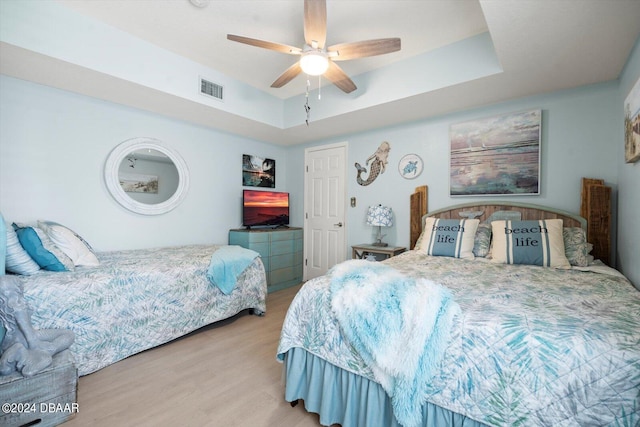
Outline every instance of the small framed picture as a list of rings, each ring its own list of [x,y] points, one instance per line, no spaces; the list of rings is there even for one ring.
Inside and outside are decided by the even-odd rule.
[[[243,186],[249,186],[275,188],[276,171],[275,166],[275,160],[244,154],[242,172]]]
[[[398,165],[398,169],[401,176],[406,179],[415,179],[422,173],[423,169],[423,160],[416,154],[407,154],[401,158]]]
[[[148,193],[157,194],[159,189],[158,176],[132,173],[121,173],[119,175],[120,184],[125,192],[138,193]]]

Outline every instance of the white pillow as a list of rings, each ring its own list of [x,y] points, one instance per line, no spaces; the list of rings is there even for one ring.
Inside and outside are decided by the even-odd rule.
[[[492,221],[492,261],[497,263],[537,265],[546,267],[565,268],[570,268],[570,264],[566,257],[563,236],[563,221],[559,219],[548,219],[550,220],[514,221]]]
[[[45,221],[39,220],[38,227],[42,229],[56,246],[70,258],[71,258],[75,266],[98,266],[100,263],[89,244],[80,236],[76,233],[68,228],[62,225],[52,221]]]
[[[458,258],[474,259],[473,248],[476,231],[479,224],[479,219],[464,219],[460,220],[450,219],[442,219],[430,217],[425,220],[424,229],[416,249],[421,252],[434,256],[446,256]]]

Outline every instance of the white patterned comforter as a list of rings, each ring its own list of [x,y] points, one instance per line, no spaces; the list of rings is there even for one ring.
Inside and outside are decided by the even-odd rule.
[[[438,372],[429,384],[426,400],[491,426],[600,426],[605,425],[640,426],[640,293],[622,276],[575,270],[557,270],[534,266],[493,264],[484,259],[468,260],[427,256],[411,251],[384,261],[407,274],[428,278],[449,288],[463,313],[454,320],[452,337]],[[283,326],[277,359],[282,360],[289,349],[299,347],[344,369],[373,380],[373,375],[357,353],[343,338],[331,309],[329,282],[324,276],[306,283],[291,304]],[[616,270],[599,268],[612,273]]]
[[[192,245],[188,246],[96,253],[102,265],[98,267],[78,267],[72,272],[42,272],[32,276],[22,276],[25,298],[32,312],[32,322],[37,329],[52,328],[66,328],[75,332],[75,342],[71,347],[80,375],[86,375],[129,356],[167,342],[209,324],[232,316],[247,308],[265,313],[267,287],[265,273],[261,259],[257,258],[239,277],[237,285],[230,295],[225,295],[207,279],[206,274],[213,252],[221,246]]]

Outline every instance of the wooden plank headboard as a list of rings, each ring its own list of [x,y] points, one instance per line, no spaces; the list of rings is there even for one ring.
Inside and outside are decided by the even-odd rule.
[[[610,237],[611,211],[611,187],[605,185],[604,180],[600,179],[582,178],[581,205],[581,210],[580,214],[586,219],[588,224],[587,233],[587,241],[593,244],[593,249],[591,253],[594,257],[601,260],[608,265],[610,265],[611,259],[611,241]]]
[[[521,212],[521,220],[558,219],[562,219],[565,227],[581,227],[586,231],[587,224],[585,219],[579,216],[563,211],[539,205],[509,202],[494,201],[490,201],[485,203],[475,203],[461,204],[430,212],[428,212],[426,216],[448,219],[459,219],[464,217],[458,213],[466,211],[482,211],[482,215],[475,217],[482,222],[487,220],[494,212],[501,211],[512,211]]]
[[[416,187],[415,192],[410,197],[410,248],[413,249],[422,231],[423,226],[422,217],[428,212],[428,188],[425,184],[425,186]]]

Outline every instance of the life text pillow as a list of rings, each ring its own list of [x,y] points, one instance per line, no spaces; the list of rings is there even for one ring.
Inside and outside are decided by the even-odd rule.
[[[565,255],[563,236],[563,223],[561,219],[552,219],[536,221],[492,221],[492,261],[497,263],[538,265],[547,267],[570,268],[570,265]]]
[[[421,238],[420,245],[417,250],[433,256],[443,256],[472,259],[474,258],[473,250],[476,231],[479,223],[479,219],[465,219],[461,220],[445,219],[441,219],[429,217],[425,221],[424,229]]]

